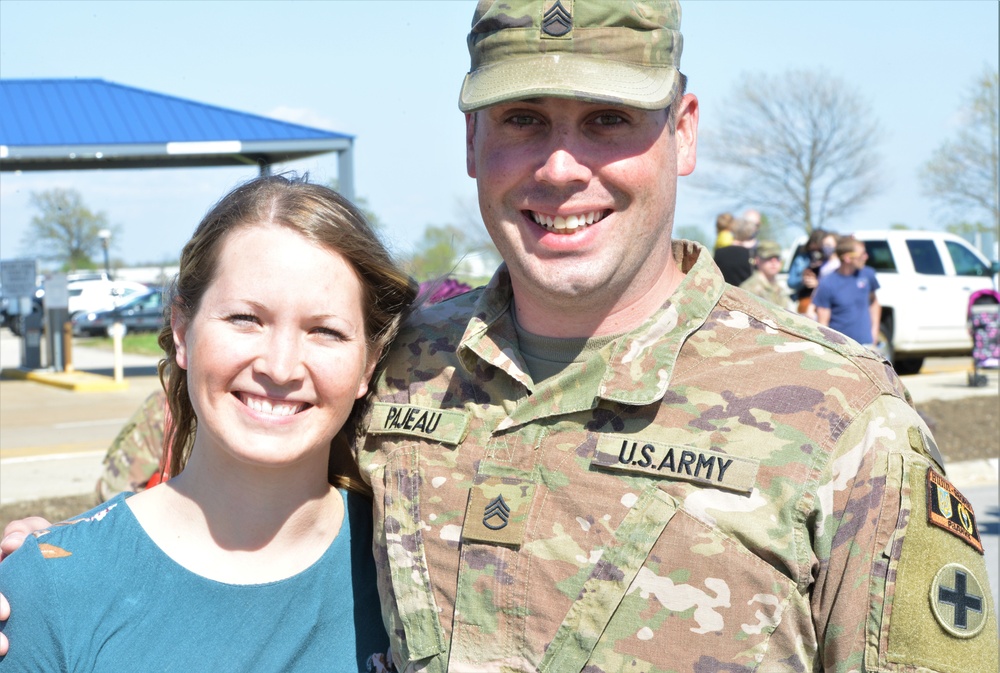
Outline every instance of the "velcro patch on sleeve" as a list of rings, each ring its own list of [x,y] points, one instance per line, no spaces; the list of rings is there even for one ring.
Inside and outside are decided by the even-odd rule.
[[[750,493],[753,489],[759,464],[757,460],[689,446],[678,446],[621,435],[601,435],[591,464],[602,468],[637,473],[653,477],[677,479],[699,483],[742,493]]]
[[[908,436],[909,442],[912,448],[930,458],[944,473],[944,460],[935,441],[920,428],[912,425],[908,430]]]
[[[960,638],[971,638],[978,635],[988,621],[989,611],[989,602],[986,598],[985,590],[979,580],[971,570],[957,563],[948,563],[937,572],[932,583],[930,597],[933,614],[941,626],[950,634]]]
[[[409,405],[382,403],[374,403],[371,420],[366,430],[367,434],[397,434],[420,437],[451,445],[458,445],[465,438],[469,424],[468,415],[463,412],[446,410]]]
[[[935,501],[923,491],[936,491],[938,481],[947,482],[920,459],[909,464],[898,507],[904,512],[909,509],[909,516],[898,516],[897,525],[901,526],[901,544],[893,546],[893,552],[898,549],[899,559],[894,572],[891,558],[888,567],[878,571],[885,579],[883,584],[873,578],[872,589],[882,594],[873,605],[881,617],[884,638],[871,654],[879,659],[866,662],[866,670],[892,671],[917,670],[957,673],[998,670],[996,639],[997,624],[988,585],[985,557],[962,536],[942,534],[930,516],[930,507]],[[872,559],[875,567],[882,563],[882,559]]]
[[[948,481],[942,476],[936,473],[932,468],[928,468],[926,479],[927,514],[929,523],[939,527],[962,539],[983,555],[984,552],[973,509],[969,501]]]

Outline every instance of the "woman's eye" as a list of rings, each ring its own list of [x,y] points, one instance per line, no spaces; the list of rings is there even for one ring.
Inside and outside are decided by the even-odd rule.
[[[321,335],[322,336],[332,338],[332,339],[343,340],[346,338],[344,334],[338,330],[330,328],[322,327],[318,327],[313,330],[313,332]]]
[[[233,324],[240,325],[259,324],[259,321],[257,317],[250,314],[233,314],[228,317],[227,321]]]

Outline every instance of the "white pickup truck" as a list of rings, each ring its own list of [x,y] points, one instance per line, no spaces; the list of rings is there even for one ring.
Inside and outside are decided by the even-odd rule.
[[[960,237],[945,232],[898,230],[854,231],[854,237],[865,242],[869,266],[875,269],[880,287],[876,295],[882,307],[881,348],[899,374],[918,373],[926,356],[970,354],[972,344],[967,322],[968,302],[972,291],[995,288],[999,264],[988,262],[977,250]]]

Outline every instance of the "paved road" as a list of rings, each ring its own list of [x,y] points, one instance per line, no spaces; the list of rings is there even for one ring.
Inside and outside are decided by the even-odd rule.
[[[0,504],[45,497],[92,493],[101,469],[101,459],[120,428],[148,394],[160,386],[155,374],[156,358],[130,355],[123,359],[128,390],[80,393],[28,381],[0,380]],[[113,355],[109,352],[76,347],[74,351],[74,364],[77,368],[110,376],[113,371]],[[0,368],[16,368],[20,363],[20,340],[5,328],[0,331]]]
[[[72,392],[29,381],[0,380],[0,508],[7,503],[37,498],[92,493],[101,468],[101,458],[122,425],[148,394],[160,386],[155,374],[156,357],[129,356],[125,362],[125,372],[129,387],[126,391],[103,392]],[[949,465],[948,475],[970,499],[978,516],[986,549],[994,600],[997,605],[1000,522],[997,491],[998,467],[996,458],[991,462]],[[922,374],[904,377],[904,382],[917,402],[933,399],[959,399],[974,395],[998,396],[997,372],[990,372],[988,386],[970,389],[966,375],[971,369],[970,358],[928,358]],[[77,347],[73,351],[75,368],[110,375],[113,367],[112,353]],[[16,367],[19,363],[20,341],[5,328],[0,333],[0,367]]]

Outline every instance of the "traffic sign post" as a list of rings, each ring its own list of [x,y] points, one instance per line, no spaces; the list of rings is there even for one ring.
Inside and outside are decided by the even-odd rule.
[[[0,283],[3,287],[5,295],[9,297],[31,297],[35,295],[37,272],[37,262],[33,259],[0,260]]]
[[[64,273],[52,275],[46,282],[46,291],[44,299],[47,328],[47,341],[49,361],[54,371],[66,371],[66,350],[64,325],[69,321],[68,304],[69,295],[67,277]]]

